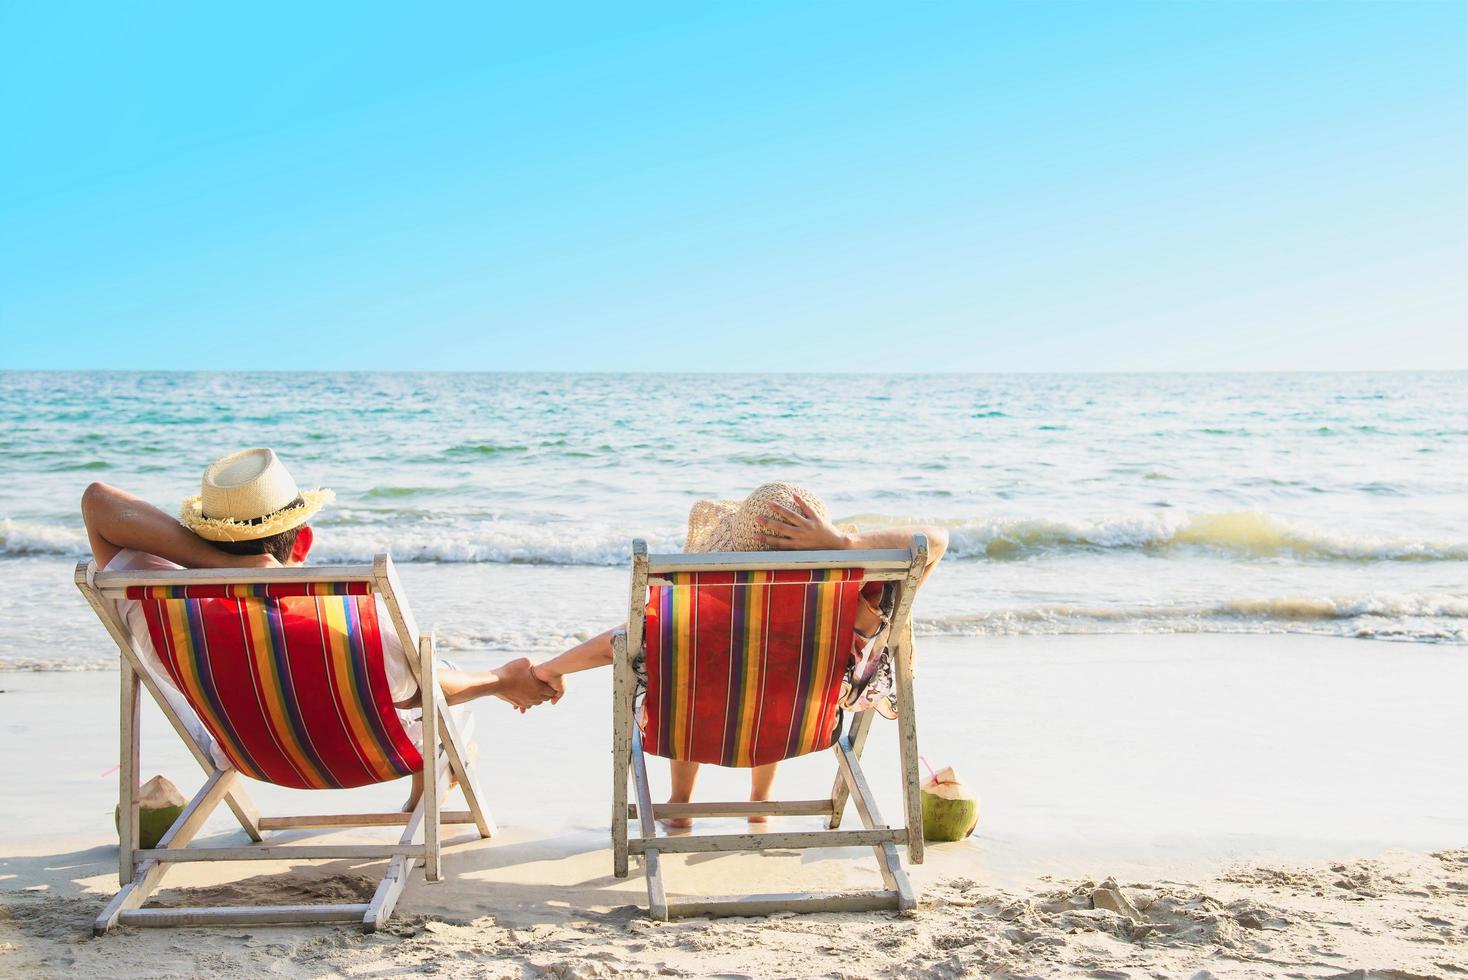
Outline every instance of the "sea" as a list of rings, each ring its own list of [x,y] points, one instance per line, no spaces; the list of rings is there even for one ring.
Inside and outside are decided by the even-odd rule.
[[[788,480],[813,488],[838,520],[867,528],[922,521],[947,526],[952,546],[916,605],[918,635],[985,637],[1020,634],[1307,633],[1380,641],[1468,645],[1468,373],[1094,374],[955,375],[0,372],[0,669],[101,669],[117,658],[72,582],[74,564],[89,554],[77,501],[93,480],[124,488],[174,513],[214,457],[248,446],[272,446],[302,486],[332,487],[338,501],[315,520],[317,562],[365,561],[385,551],[400,565],[417,618],[463,663],[551,654],[626,617],[631,541],[643,537],[654,551],[680,549],[689,507],[700,498],[738,498],[765,481]]]

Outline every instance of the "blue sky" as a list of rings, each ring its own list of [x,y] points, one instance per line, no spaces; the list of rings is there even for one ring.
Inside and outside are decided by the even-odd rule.
[[[0,367],[683,370],[1135,370],[1468,368],[1468,5],[1461,3],[720,3],[544,5],[87,5],[3,1],[0,19]]]

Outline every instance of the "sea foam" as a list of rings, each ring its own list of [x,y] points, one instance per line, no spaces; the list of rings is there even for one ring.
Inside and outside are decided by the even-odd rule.
[[[987,518],[949,522],[951,559],[1012,561],[1048,555],[1132,551],[1163,555],[1190,552],[1249,558],[1289,558],[1301,561],[1468,561],[1468,541],[1332,532],[1297,524],[1267,513],[1251,511],[1192,514],[1170,511],[1094,518]],[[568,522],[488,521],[455,523],[417,518],[398,524],[333,524],[329,518],[317,526],[316,561],[366,561],[385,551],[401,562],[520,563],[571,565],[617,565],[627,562],[633,537],[643,537],[654,551],[680,551],[683,529],[665,526],[637,529],[588,521]],[[81,558],[89,552],[85,533],[80,527],[0,519],[0,555],[49,555]],[[866,514],[856,520],[859,527],[881,527],[895,521]]]
[[[40,522],[23,522],[6,518],[0,520],[0,555],[16,556],[33,555],[49,555],[71,557],[83,557],[90,553],[87,537],[83,528]]]
[[[915,619],[915,632],[920,635],[1047,635],[1112,633],[1283,632],[1404,639],[1432,642],[1468,643],[1468,596],[1443,593],[1382,593],[1332,596],[1302,595],[1227,599],[1215,603],[1094,606],[1061,603],[988,610],[979,613]]]
[[[1335,533],[1294,523],[1274,515],[1253,511],[1190,514],[1172,511],[1092,519],[1052,518],[998,519],[951,522],[950,553],[959,558],[1011,559],[1075,550],[1173,552],[1192,549],[1253,558],[1289,557],[1299,560],[1332,561],[1461,561],[1468,560],[1468,541],[1451,541],[1399,536]]]

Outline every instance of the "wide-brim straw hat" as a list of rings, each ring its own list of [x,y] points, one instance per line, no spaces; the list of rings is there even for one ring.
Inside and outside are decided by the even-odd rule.
[[[336,498],[332,490],[320,488],[302,491],[273,451],[268,448],[251,448],[222,457],[210,465],[204,474],[200,494],[187,498],[182,505],[180,520],[185,527],[206,540],[229,542],[258,540],[301,526]]]
[[[768,504],[778,503],[795,512],[801,512],[794,499],[798,495],[813,512],[827,520],[830,512],[823,500],[808,488],[788,482],[774,482],[762,485],[742,500],[702,500],[694,504],[689,514],[685,553],[700,553],[730,551],[761,551],[769,548],[760,536],[764,531],[756,519],[777,517]],[[841,525],[843,530],[855,530],[853,525]]]

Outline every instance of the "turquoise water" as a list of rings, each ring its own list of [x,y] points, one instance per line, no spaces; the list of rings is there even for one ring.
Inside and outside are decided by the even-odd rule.
[[[171,510],[191,492],[210,457],[248,445],[273,445],[302,484],[331,486],[340,501],[317,521],[320,560],[351,560],[387,550],[456,598],[444,603],[462,620],[445,631],[467,650],[550,649],[596,625],[625,602],[621,573],[632,537],[677,549],[688,507],[700,497],[737,497],[767,479],[790,479],[815,488],[839,518],[867,526],[918,518],[950,526],[953,549],[918,610],[923,631],[952,633],[1290,631],[1468,643],[1468,374],[952,376],[0,373],[0,566],[30,604],[0,614],[10,663],[92,662],[96,637],[75,642],[53,624],[77,622],[69,566],[86,548],[75,501],[92,479],[120,485]],[[476,605],[469,597],[527,587],[543,604]]]

